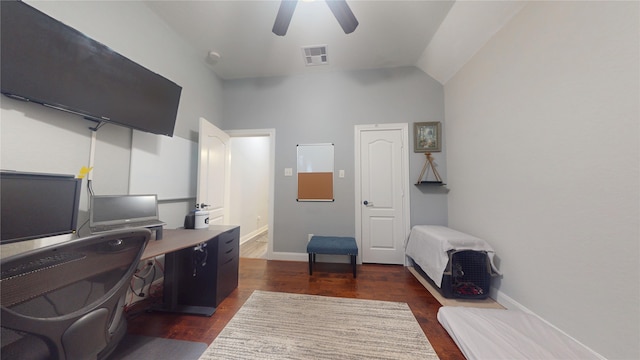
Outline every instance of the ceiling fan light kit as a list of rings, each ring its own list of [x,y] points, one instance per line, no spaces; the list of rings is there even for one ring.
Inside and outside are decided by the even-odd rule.
[[[355,16],[346,2],[346,0],[325,0],[328,6],[345,33],[346,34],[350,34],[356,29],[359,23]],[[299,0],[282,0],[276,17],[272,31],[275,35],[282,36],[286,34],[298,1]]]

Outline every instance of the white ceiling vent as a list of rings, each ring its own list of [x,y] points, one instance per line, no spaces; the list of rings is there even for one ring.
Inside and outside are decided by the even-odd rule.
[[[314,46],[302,47],[304,61],[307,66],[324,65],[328,63],[327,54],[327,45],[318,45]]]

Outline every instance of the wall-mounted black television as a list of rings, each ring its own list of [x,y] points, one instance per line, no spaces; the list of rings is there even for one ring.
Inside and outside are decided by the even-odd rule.
[[[1,1],[0,3],[1,70],[0,79],[2,93],[13,98],[30,101],[58,109],[78,114],[94,121],[113,123],[147,132],[169,136],[173,136],[182,87],[115,52],[106,46],[21,1]]]
[[[74,233],[76,232],[82,181],[72,175],[66,175],[5,171],[1,171],[0,176],[0,244]]]

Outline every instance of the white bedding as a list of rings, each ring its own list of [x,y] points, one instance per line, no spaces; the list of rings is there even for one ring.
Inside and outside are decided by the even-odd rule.
[[[444,306],[439,309],[437,317],[439,321],[456,343],[467,360],[531,359],[601,359],[597,355],[582,345],[557,330],[537,317],[520,311],[510,310],[479,308],[455,307]]]
[[[493,260],[495,253],[491,246],[485,241],[476,237],[442,226],[424,225],[417,225],[412,228],[405,251],[407,256],[411,257],[434,282],[439,287],[441,287],[442,277],[446,269],[449,259],[447,252],[451,250],[465,250],[486,251],[489,257],[493,271],[499,275]]]

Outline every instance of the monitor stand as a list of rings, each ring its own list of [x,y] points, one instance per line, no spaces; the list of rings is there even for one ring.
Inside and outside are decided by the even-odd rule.
[[[156,227],[149,227],[149,230],[154,231],[155,231],[155,240],[161,240],[163,236],[163,226],[158,226]]]

